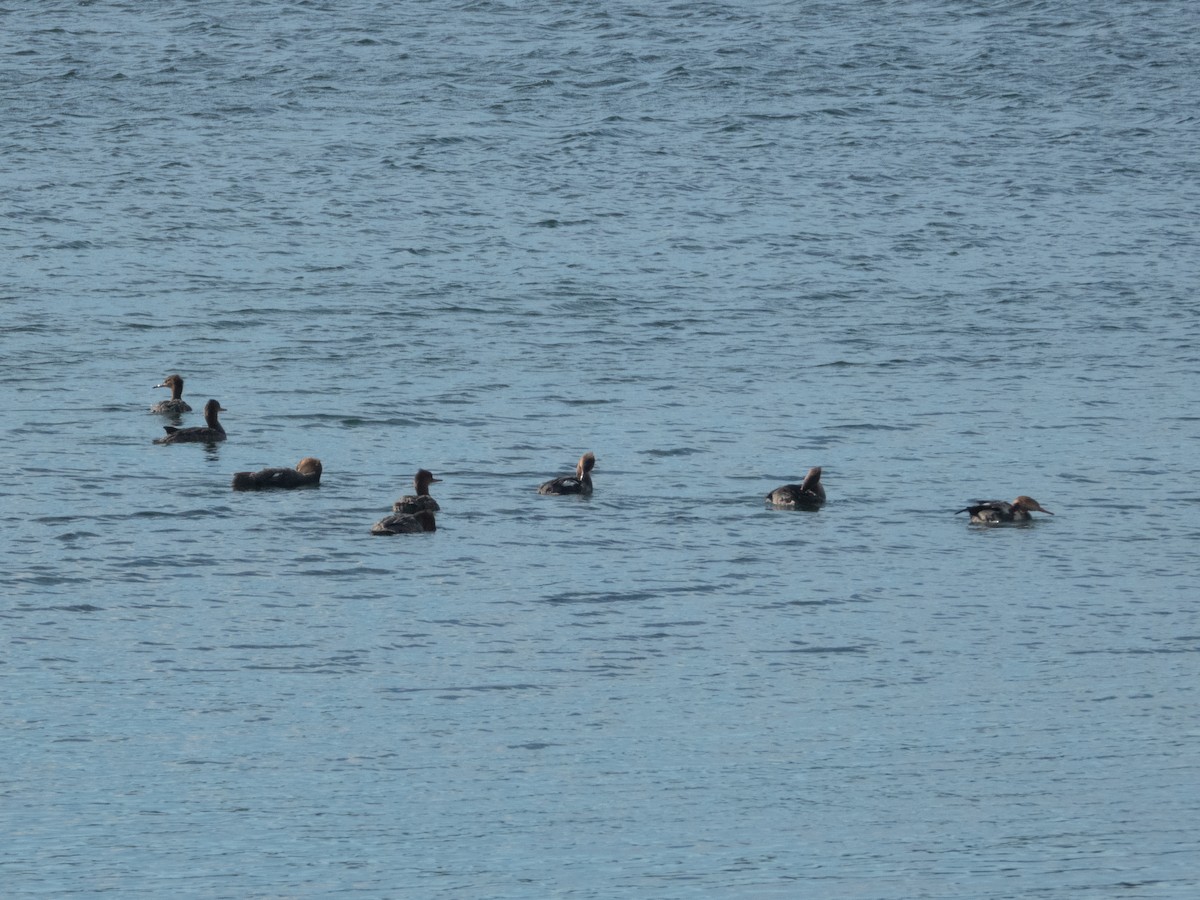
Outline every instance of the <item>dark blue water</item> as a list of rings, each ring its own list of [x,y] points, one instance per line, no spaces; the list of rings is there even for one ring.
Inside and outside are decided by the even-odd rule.
[[[233,3],[52,3],[0,8],[0,503],[0,759],[0,878],[6,896],[872,898],[1196,896],[1197,756],[1200,323],[1200,134],[1195,106],[1200,15],[1190,3],[1106,2],[1075,10],[1048,3]],[[230,439],[217,446],[157,446],[156,384],[178,370],[194,410],[217,397]],[[423,466],[442,477],[437,534],[379,539],[367,534]],[[294,463],[309,454],[325,462],[318,491],[233,494],[232,472]],[[1021,494],[1055,511],[1027,527],[981,529],[952,514],[973,498]],[[821,464],[830,501],[819,513],[769,511],[762,496]],[[585,449],[598,457],[592,498],[539,497],[537,483],[568,471]]]

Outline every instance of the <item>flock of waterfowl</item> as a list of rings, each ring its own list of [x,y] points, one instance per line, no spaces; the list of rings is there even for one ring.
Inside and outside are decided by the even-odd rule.
[[[393,503],[393,513],[373,525],[370,532],[375,535],[387,535],[431,532],[436,530],[435,512],[441,509],[429,493],[430,484],[440,482],[429,470],[419,469],[414,478],[414,494],[405,496]],[[233,475],[232,490],[240,491],[318,487],[322,472],[321,460],[306,456],[293,468],[269,468],[254,472],[238,472]],[[1022,495],[1011,502],[995,500],[977,500],[955,513],[968,512],[971,523],[989,525],[1032,521],[1031,512],[1052,513],[1030,497]],[[800,484],[782,485],[766,495],[766,501],[774,507],[783,509],[816,510],[825,503],[826,493],[821,481],[822,467],[812,467]],[[226,433],[218,418],[218,413],[225,411],[215,399],[209,399],[204,408],[206,426],[185,428],[164,426],[166,434],[153,442],[159,444],[189,443],[212,443],[226,440]],[[574,474],[555,478],[540,485],[537,493],[545,495],[591,494],[593,490],[591,475],[596,463],[595,453],[587,452],[579,459]],[[184,382],[180,375],[172,374],[157,386],[172,389],[172,399],[153,404],[150,412],[177,416],[192,409],[182,398]]]

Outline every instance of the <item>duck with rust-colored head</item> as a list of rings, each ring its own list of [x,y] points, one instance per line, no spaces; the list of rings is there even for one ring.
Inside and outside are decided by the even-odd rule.
[[[239,472],[234,474],[232,484],[233,491],[250,491],[315,487],[319,486],[322,470],[321,460],[313,457],[304,457],[294,468],[268,468],[255,472]]]
[[[433,532],[437,530],[434,514],[427,510],[411,514],[397,513],[386,517],[373,525],[370,534],[379,536],[388,535]]]
[[[436,512],[440,510],[438,503],[429,494],[430,483],[440,483],[441,479],[436,478],[429,470],[419,469],[413,479],[415,495],[406,495],[393,503],[393,512],[411,514],[423,511]]]
[[[810,469],[801,483],[784,485],[775,489],[766,495],[766,501],[776,508],[814,510],[818,509],[826,500],[825,490],[820,481],[822,468],[818,466]]]
[[[538,494],[551,495],[590,494],[594,491],[590,473],[594,469],[596,461],[594,453],[588,451],[578,461],[574,475],[564,476],[550,480],[540,485],[538,489]]]
[[[181,428],[173,426],[164,426],[165,435],[155,440],[155,444],[169,444],[190,442],[201,443],[212,443],[226,440],[226,433],[218,420],[218,413],[226,411],[216,399],[211,399],[205,404],[204,411],[206,423],[206,427],[197,427]]]
[[[180,415],[192,410],[189,404],[182,400],[182,395],[184,380],[179,374],[171,374],[161,383],[154,387],[159,388],[165,387],[172,390],[172,398],[155,403],[150,409],[152,413],[172,415]]]
[[[1053,515],[1051,511],[1044,508],[1033,498],[1023,495],[1010,502],[994,500],[977,500],[967,507],[960,509],[955,513],[968,512],[970,516],[969,523],[980,524],[997,524],[1032,521],[1031,512],[1035,511]]]

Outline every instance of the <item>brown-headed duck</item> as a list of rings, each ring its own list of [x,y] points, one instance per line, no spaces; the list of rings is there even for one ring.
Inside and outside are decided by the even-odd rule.
[[[802,483],[780,486],[766,495],[766,500],[772,505],[778,508],[816,510],[826,501],[825,489],[820,482],[822,467],[810,468]]]
[[[273,489],[289,489],[319,486],[322,470],[322,465],[319,459],[312,457],[305,457],[293,468],[268,468],[255,472],[239,472],[234,474],[232,484],[233,491],[253,491]]]
[[[190,442],[212,443],[226,440],[226,433],[218,420],[218,413],[226,411],[215,399],[211,399],[205,403],[204,412],[207,427],[198,427],[180,428],[173,426],[164,426],[165,436],[155,439],[154,444],[168,444]]]
[[[574,475],[556,478],[539,485],[538,494],[549,495],[590,494],[594,491],[590,474],[595,466],[596,460],[593,452],[587,452],[578,461]]]
[[[170,388],[172,392],[172,398],[155,403],[150,409],[151,413],[178,415],[192,410],[189,404],[182,400],[182,395],[184,380],[179,374],[171,374],[161,383],[154,387],[159,388]]]
[[[1018,497],[1011,503],[995,500],[975,501],[969,506],[955,513],[968,512],[970,516],[970,523],[981,524],[998,524],[1016,522],[1027,522],[1032,520],[1031,512],[1036,511],[1053,515],[1051,511],[1045,509],[1035,500],[1030,497],[1023,495]]]
[[[393,503],[393,512],[410,514],[423,511],[436,512],[440,510],[438,503],[429,494],[429,487],[431,483],[440,483],[441,479],[436,478],[429,470],[419,469],[413,479],[415,495],[406,495]]]
[[[432,512],[426,510],[412,514],[396,513],[386,517],[373,525],[371,529],[371,535],[386,535],[419,533],[436,531],[436,522]]]

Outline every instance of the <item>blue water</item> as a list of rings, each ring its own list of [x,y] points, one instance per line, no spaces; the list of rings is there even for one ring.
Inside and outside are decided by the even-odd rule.
[[[5,897],[972,898],[1193,897],[1197,895],[1200,488],[1200,264],[1198,8],[1186,3],[773,3],[211,2],[45,3],[0,8],[0,504],[0,759],[0,879]],[[158,446],[157,383],[178,370],[194,410],[217,397],[230,438],[220,446]],[[368,534],[422,466],[440,476],[438,533],[382,539]],[[325,463],[318,491],[233,494],[232,472],[294,463],[311,454]],[[981,529],[952,514],[974,498],[1021,494],[1053,510],[1028,527]],[[821,464],[830,501],[819,513],[769,511],[762,495]],[[539,497],[537,483],[569,471],[585,449],[598,457],[592,498]]]

